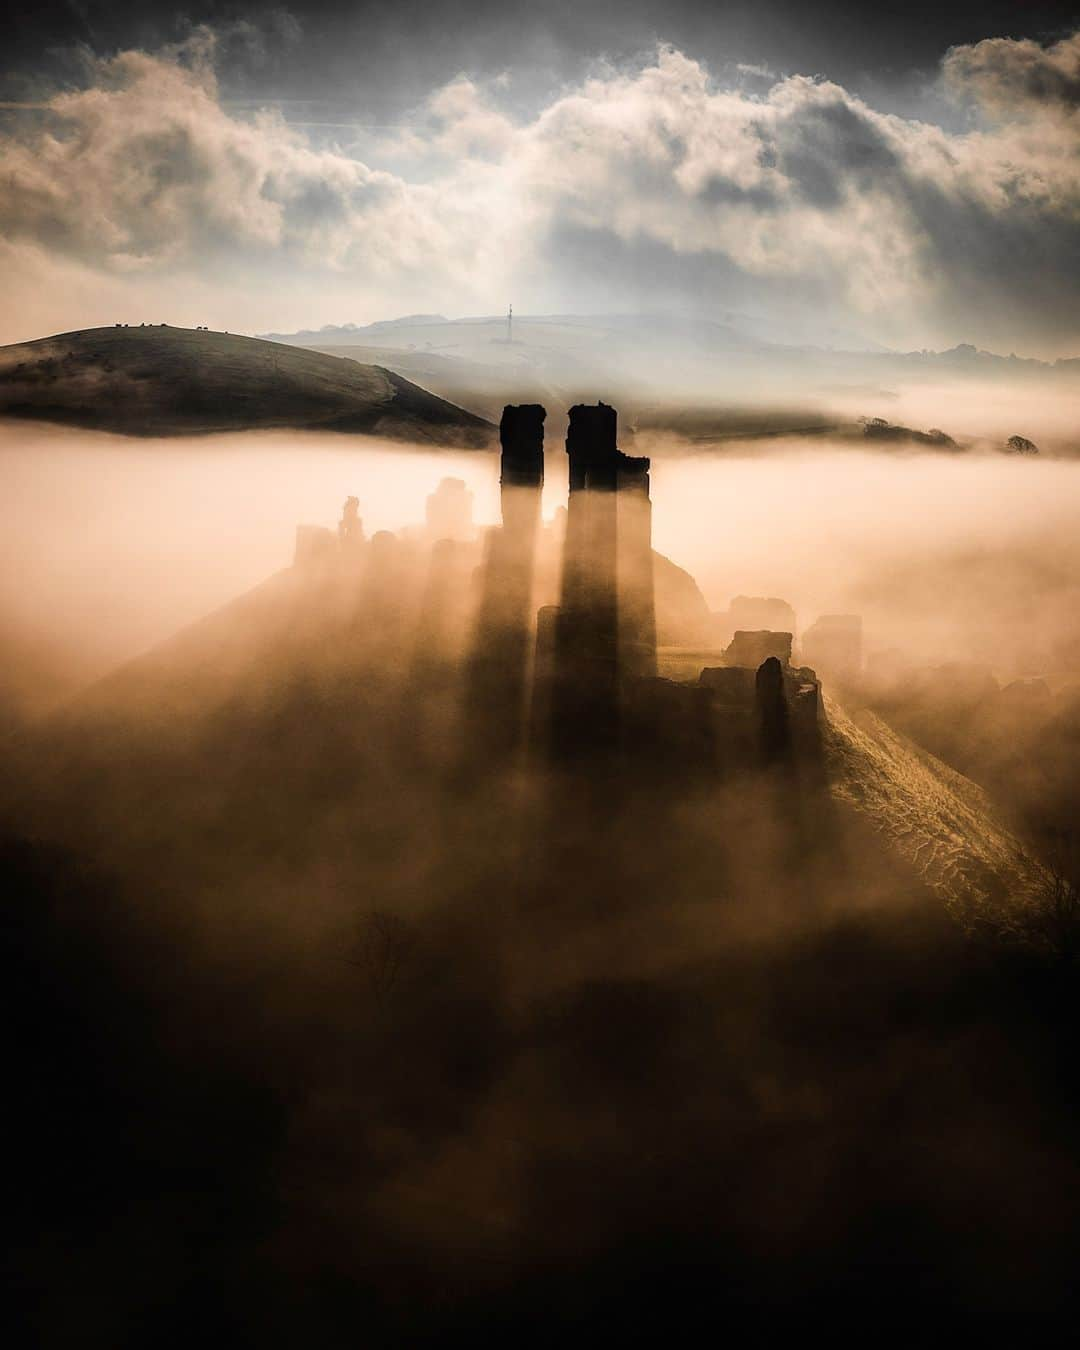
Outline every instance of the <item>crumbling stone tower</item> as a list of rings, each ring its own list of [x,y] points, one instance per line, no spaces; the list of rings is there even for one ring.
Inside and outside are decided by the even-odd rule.
[[[598,698],[615,699],[617,676],[617,510],[616,495],[618,476],[616,435],[617,415],[614,409],[600,402],[597,406],[577,405],[570,409],[566,448],[569,459],[569,493],[560,608],[558,667],[560,676],[589,684]]]
[[[525,724],[525,703],[532,630],[531,598],[544,475],[544,421],[547,413],[541,405],[506,406],[500,423],[501,457],[500,483],[502,526],[488,533],[482,576],[482,587],[466,691],[469,737],[482,736],[487,751],[513,752],[522,742]]]
[[[791,740],[787,702],[785,696],[783,666],[777,656],[768,656],[755,673],[755,701],[760,761],[766,765],[778,764],[790,756]]]
[[[504,408],[500,424],[501,462],[500,482],[503,502],[504,524],[508,489],[521,488],[536,490],[542,488],[544,477],[544,425],[546,410],[538,404],[516,406],[508,405]]]
[[[506,656],[524,679],[532,621],[531,604],[537,537],[541,516],[541,501],[544,478],[544,423],[547,411],[539,404],[506,406],[500,424],[501,458],[500,489],[502,528],[493,536],[491,555],[496,570],[490,598],[494,603],[493,623],[505,634]]]
[[[566,444],[569,461],[569,498],[559,613],[543,624],[552,628],[551,747],[558,756],[615,747],[618,739],[621,685],[624,678],[656,674],[656,656],[648,460],[625,455],[617,447],[617,414],[613,407],[601,403],[571,407]]]
[[[350,495],[344,504],[342,518],[338,525],[339,548],[343,559],[355,565],[361,556],[365,541],[363,527],[359,514],[359,498]]]
[[[524,631],[530,628],[530,604],[537,535],[541,514],[541,500],[544,477],[544,425],[546,410],[540,405],[505,406],[500,425],[501,457],[500,488],[502,527],[497,538],[503,607],[507,622]]]

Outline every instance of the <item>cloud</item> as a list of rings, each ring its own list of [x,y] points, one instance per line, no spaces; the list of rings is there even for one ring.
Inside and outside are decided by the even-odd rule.
[[[261,113],[249,122],[229,115],[221,105],[212,69],[204,60],[180,61],[130,51],[97,66],[91,87],[52,98],[41,130],[3,144],[0,162],[5,188],[0,224],[7,239],[23,239],[117,272],[210,260],[223,251],[289,254],[341,267],[362,250],[371,266],[388,270],[409,265],[418,234],[427,234],[435,246],[446,246],[426,191],[335,152],[312,149],[274,113]]]
[[[215,78],[213,43],[204,37],[164,53],[129,52],[92,65],[85,88],[53,97],[43,118],[21,120],[0,144],[0,235],[108,275],[180,276],[234,265],[237,288],[297,269],[331,287],[342,278],[385,314],[422,295],[429,307],[498,308],[513,285],[543,302],[596,291],[600,253],[609,306],[682,292],[704,305],[756,293],[773,304],[779,294],[860,318],[880,333],[919,336],[947,330],[977,339],[1044,345],[1080,341],[1080,155],[1072,124],[1080,34],[1052,47],[1000,39],[950,50],[942,66],[948,86],[993,114],[991,123],[960,133],[876,110],[835,83],[799,76],[778,79],[758,93],[719,85],[701,63],[669,46],[633,69],[607,68],[518,123],[498,108],[501,89],[460,77],[432,94],[409,128],[384,147],[384,167],[372,167],[336,146],[318,146],[271,111],[246,116],[223,106]]]
[[[1073,115],[1080,109],[1080,32],[1046,48],[1033,41],[996,38],[950,49],[942,62],[946,82],[956,95],[970,99],[995,116],[1009,118],[1045,115],[1049,110]]]
[[[457,157],[497,158],[511,150],[514,138],[514,128],[512,122],[488,103],[480,86],[462,75],[434,94],[427,102],[427,120],[425,129],[414,139],[414,148]]]
[[[1051,123],[1025,121],[986,132],[951,135],[939,127],[877,112],[837,85],[801,77],[784,78],[759,99],[713,86],[701,64],[668,49],[647,69],[596,80],[550,107],[522,137],[528,192],[544,200],[550,220],[615,236],[623,245],[650,240],[683,257],[691,284],[707,294],[713,258],[734,264],[746,276],[789,283],[869,319],[910,325],[953,315],[987,324],[1006,307],[1000,328],[1032,336],[1050,328],[1077,336],[1080,167],[1075,142]]]
[[[736,69],[739,74],[750,78],[770,80],[775,80],[775,73],[764,65],[751,63],[737,63]]]

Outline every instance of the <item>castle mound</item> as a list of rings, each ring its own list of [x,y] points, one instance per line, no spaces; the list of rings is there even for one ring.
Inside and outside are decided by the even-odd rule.
[[[318,429],[375,435],[430,444],[478,448],[489,445],[494,429],[484,420],[381,367],[240,335],[162,326],[87,329],[0,348],[0,413],[140,436],[161,436],[272,428]]]
[[[297,562],[83,691],[27,739],[24,771],[14,777],[48,805],[36,825],[61,819],[83,849],[91,837],[179,851],[196,828],[237,829],[246,835],[242,856],[271,854],[288,832],[296,855],[327,857],[339,843],[326,823],[375,815],[407,836],[439,812],[443,778],[434,769],[456,738],[456,681],[465,679],[464,650],[451,638],[450,623],[473,627],[438,581],[429,580],[423,552],[385,535],[366,562]],[[664,856],[689,888],[716,894],[717,922],[744,904],[722,900],[722,873],[753,877],[765,895],[780,891],[785,862],[816,838],[801,867],[799,887],[836,897],[866,891],[860,903],[894,908],[918,901],[940,911],[962,931],[1003,931],[1039,883],[1038,869],[983,790],[869,711],[824,699],[821,759],[795,768],[788,802],[742,761],[732,683],[703,677],[700,688],[665,680],[643,680],[634,702],[638,717],[662,719],[667,758],[645,736],[636,749],[655,791],[642,833],[652,863]],[[717,704],[720,772],[702,777],[677,706],[686,699]],[[480,545],[456,543],[443,560],[460,583],[480,564]],[[629,855],[636,849],[633,826],[615,820],[610,834]],[[650,872],[631,867],[626,895],[646,894]],[[740,677],[752,698],[753,667],[704,672]],[[108,785],[89,806],[80,795],[90,781]],[[669,878],[658,921],[678,888]],[[437,594],[446,610],[437,623],[429,610]],[[231,856],[215,860],[234,886]],[[784,902],[799,923],[795,888]],[[501,771],[493,757],[486,771],[497,784]],[[670,622],[661,603],[658,624]]]

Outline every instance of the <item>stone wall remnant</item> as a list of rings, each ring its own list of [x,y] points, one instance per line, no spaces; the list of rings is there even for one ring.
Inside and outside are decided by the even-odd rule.
[[[433,543],[442,538],[466,542],[475,536],[472,516],[473,496],[462,479],[448,477],[441,480],[435,492],[428,496],[426,504],[426,529],[428,537]]]
[[[791,632],[778,632],[767,630],[748,631],[737,630],[723,654],[727,666],[746,666],[756,668],[769,658],[775,658],[785,667],[790,663],[793,637]]]

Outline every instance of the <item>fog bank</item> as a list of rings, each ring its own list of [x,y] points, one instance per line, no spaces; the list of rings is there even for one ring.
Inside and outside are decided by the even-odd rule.
[[[823,612],[853,611],[864,615],[868,651],[898,646],[913,660],[983,660],[1004,673],[1053,673],[1055,648],[1078,637],[1080,464],[1064,460],[865,452],[816,438],[772,443],[768,455],[738,442],[687,457],[661,441],[653,462],[653,545],[693,574],[714,610],[737,594],[776,595],[791,601],[802,629]],[[473,494],[478,525],[497,520],[498,472],[495,455],[410,450],[373,439],[280,432],[146,442],[12,422],[0,427],[6,490],[0,502],[0,627],[13,683],[36,705],[150,646],[290,564],[297,523],[333,524],[347,493],[357,495],[366,533],[422,521],[426,498],[443,476],[461,477]],[[543,511],[548,518],[565,501],[566,467],[561,442],[549,440]]]

